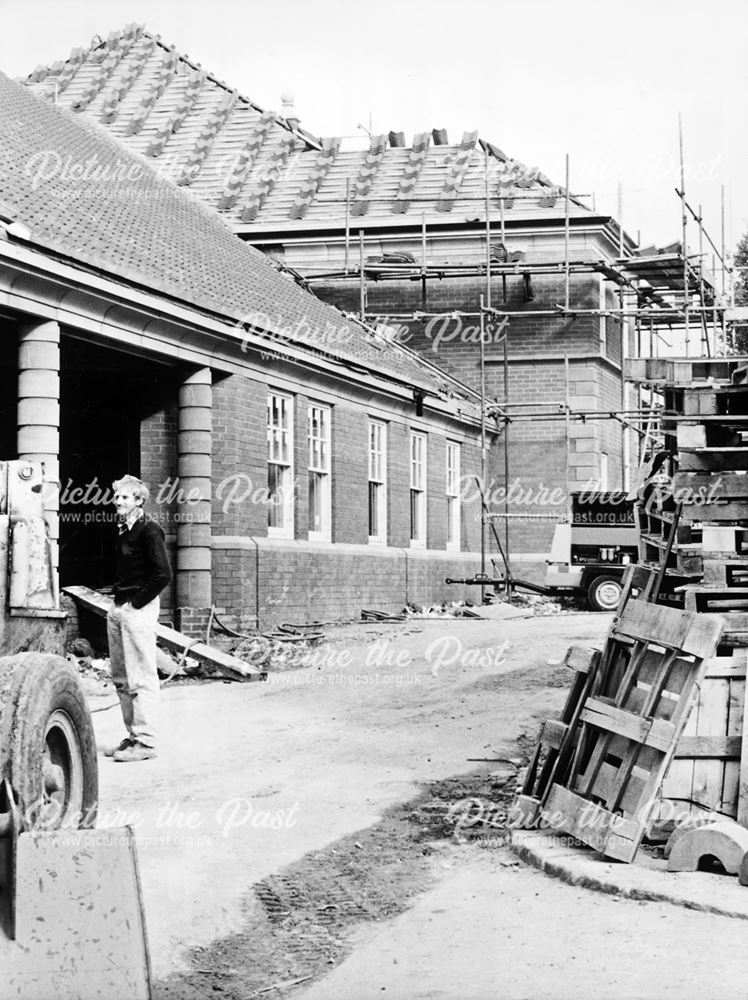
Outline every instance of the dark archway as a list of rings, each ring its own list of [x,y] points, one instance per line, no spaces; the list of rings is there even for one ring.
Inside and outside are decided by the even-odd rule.
[[[63,335],[61,348],[60,483],[60,586],[85,585],[96,588],[111,584],[114,519],[111,497],[111,482],[126,473],[141,476],[141,423],[149,415],[168,404],[175,391],[175,370],[153,360]]]

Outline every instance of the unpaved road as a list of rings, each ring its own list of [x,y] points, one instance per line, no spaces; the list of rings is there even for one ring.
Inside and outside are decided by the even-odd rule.
[[[609,623],[608,616],[581,614],[492,621],[419,620],[397,625],[354,625],[333,629],[310,666],[273,675],[266,684],[201,683],[166,687],[159,758],[128,766],[101,759],[101,826],[132,822],[136,828],[157,1000],[195,1000],[207,996],[362,1000],[369,997],[423,998],[700,996],[703,1000],[732,995],[719,978],[724,946],[746,982],[738,937],[748,931],[743,922],[610,899],[561,885],[509,863],[501,836],[459,845],[443,816],[470,796],[497,806],[511,798],[516,760],[534,738],[539,721],[560,708],[570,677],[560,661],[570,643],[599,644]],[[699,979],[680,974],[694,964],[699,935],[714,946],[714,964],[701,957],[702,972],[712,967],[715,992],[690,992]],[[97,736],[103,746],[121,737],[117,709],[95,713]],[[630,975],[637,962],[652,978]],[[609,909],[622,916],[608,922]],[[469,758],[498,758],[483,764]]]

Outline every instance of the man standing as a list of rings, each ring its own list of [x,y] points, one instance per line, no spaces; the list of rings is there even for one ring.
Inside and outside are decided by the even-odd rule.
[[[159,695],[159,684],[156,661],[156,629],[160,606],[159,595],[171,578],[162,528],[144,515],[144,505],[149,495],[147,486],[138,478],[127,475],[113,483],[118,529],[116,548],[116,581],[114,587],[114,607],[109,611],[107,621],[111,675],[118,694],[127,735],[118,746],[104,752],[118,762],[133,762],[156,757],[155,732]]]

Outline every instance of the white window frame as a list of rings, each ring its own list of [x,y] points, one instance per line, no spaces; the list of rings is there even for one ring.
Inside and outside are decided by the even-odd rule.
[[[332,412],[329,406],[316,403],[309,403],[307,413],[308,468],[310,480],[310,492],[313,473],[319,476],[320,491],[319,498],[321,510],[321,528],[312,529],[311,516],[311,506],[308,512],[308,538],[313,541],[331,541],[331,485],[330,481]],[[320,434],[313,435],[313,417],[316,412],[318,416],[317,425],[321,430]]]
[[[609,490],[609,457],[607,452],[601,451],[599,456],[600,466],[599,489],[604,492]]]
[[[294,538],[294,414],[293,397],[284,393],[270,391],[267,398],[268,484],[268,537]],[[282,523],[274,525],[270,523],[273,510],[269,489],[270,466],[276,466],[282,469],[282,503],[277,506],[281,512]],[[280,420],[273,424],[274,401],[279,402]]]
[[[427,533],[427,438],[425,433],[410,431],[409,454],[410,484],[409,498],[410,520],[410,546],[418,548],[426,547]]]
[[[371,496],[373,487],[377,497],[377,521],[374,534],[369,533],[368,539],[370,544],[386,544],[387,522],[387,424],[382,421],[370,419],[368,423],[367,434],[368,469],[367,515],[369,528],[371,528]]]
[[[461,547],[461,504],[460,487],[461,465],[461,445],[457,442],[447,441],[446,448],[446,475],[445,490],[447,501],[447,534],[446,549],[459,551]]]

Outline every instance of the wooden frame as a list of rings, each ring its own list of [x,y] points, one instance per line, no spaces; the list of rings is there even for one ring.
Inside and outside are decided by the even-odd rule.
[[[679,737],[685,725],[697,687],[706,672],[705,661],[714,655],[723,627],[720,619],[629,599],[619,622],[613,626],[604,650],[600,670],[602,683],[596,696],[587,699],[581,713],[582,731],[567,782],[552,785],[541,814],[552,829],[573,835],[610,858],[632,861],[657,802],[658,792]]]

